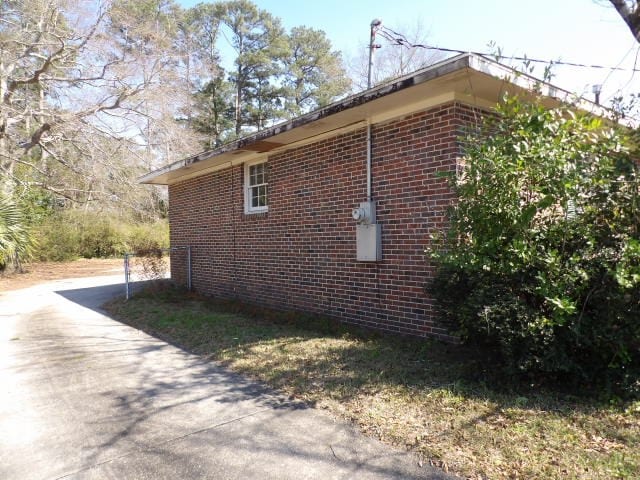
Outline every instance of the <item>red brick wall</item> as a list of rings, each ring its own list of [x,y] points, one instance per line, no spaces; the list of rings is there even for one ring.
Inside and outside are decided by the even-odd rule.
[[[175,184],[169,187],[171,240],[173,246],[192,245],[193,289],[206,294],[241,300],[270,307],[313,312],[378,329],[406,334],[450,338],[446,326],[439,323],[436,308],[424,289],[433,272],[424,254],[430,235],[445,226],[445,210],[454,198],[445,180],[437,172],[455,170],[456,158],[460,153],[459,140],[463,125],[475,119],[474,110],[458,104],[449,104],[386,123],[374,125],[372,131],[372,194],[377,203],[377,220],[382,226],[383,261],[376,263],[356,262],[355,222],[351,219],[351,210],[366,198],[366,133],[363,129],[269,156],[269,212],[260,214],[244,214],[243,167],[234,167]],[[176,264],[174,274],[181,275],[180,267]]]

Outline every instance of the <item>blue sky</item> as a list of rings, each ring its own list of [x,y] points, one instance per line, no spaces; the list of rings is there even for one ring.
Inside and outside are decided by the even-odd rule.
[[[258,6],[281,18],[286,28],[303,25],[324,30],[336,48],[342,51],[347,58],[354,55],[358,48],[366,48],[371,20],[379,17],[386,26],[399,31],[419,20],[429,32],[427,41],[434,46],[475,51],[488,51],[487,43],[492,42],[501,47],[505,55],[526,55],[533,58],[562,60],[579,63],[615,66],[632,69],[640,48],[624,23],[606,0],[456,0],[391,0],[387,1],[339,0],[308,1],[272,0],[253,0]],[[603,103],[620,92],[628,94],[640,92],[640,71],[634,75],[631,71],[612,73],[606,70],[556,67],[553,83],[574,92],[591,96],[591,84],[603,84]],[[185,8],[200,2],[193,0],[178,0]],[[400,48],[388,45],[382,39],[383,48]],[[640,68],[640,57],[636,68]]]

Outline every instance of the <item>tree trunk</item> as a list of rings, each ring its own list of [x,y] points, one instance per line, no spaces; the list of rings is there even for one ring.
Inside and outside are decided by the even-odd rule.
[[[242,87],[241,74],[242,70],[240,65],[237,73],[238,75],[236,88],[235,111],[235,132],[238,137],[241,132],[242,123],[241,118],[241,103]]]
[[[634,36],[636,41],[640,42],[640,6],[634,3],[634,7],[631,9],[625,0],[610,0],[611,3],[625,22]]]
[[[13,183],[11,179],[13,175],[14,162],[9,147],[9,143],[7,138],[8,132],[8,80],[7,82],[8,75],[6,71],[4,63],[0,62],[0,194],[11,197],[13,192]]]

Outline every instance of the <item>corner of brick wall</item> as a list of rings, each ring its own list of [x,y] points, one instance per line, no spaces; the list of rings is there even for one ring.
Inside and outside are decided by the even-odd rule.
[[[448,326],[440,321],[436,306],[426,290],[434,272],[424,253],[431,234],[447,228],[447,207],[455,200],[446,179],[439,172],[454,171],[461,152],[459,138],[466,125],[477,123],[484,112],[458,103],[450,103],[372,127],[372,191],[377,204],[377,220],[382,226],[383,260],[377,264],[356,262],[355,224],[351,217],[351,209],[366,199],[366,132],[361,129],[311,144],[271,155],[269,159],[269,212],[260,214],[245,214],[243,204],[243,167],[236,166],[169,186],[171,237],[172,246],[192,246],[193,289],[202,293],[223,298],[232,298],[271,308],[305,311],[384,331],[456,341]],[[182,275],[177,265],[172,274]]]

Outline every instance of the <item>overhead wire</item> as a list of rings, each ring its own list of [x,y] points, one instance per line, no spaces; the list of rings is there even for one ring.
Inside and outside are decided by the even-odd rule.
[[[623,63],[636,46],[636,41],[634,38],[633,43],[627,52],[618,63],[617,66],[618,67]],[[602,88],[606,84],[613,74],[615,70],[611,70],[607,75],[603,81],[601,82]],[[635,73],[636,72],[632,72],[632,78]],[[636,55],[636,62],[637,60],[637,53]],[[636,65],[634,62],[634,69]]]
[[[377,33],[391,43],[408,48],[419,48],[444,52],[447,53],[470,53],[491,58],[537,63],[541,63],[549,65],[558,65],[582,68],[598,69],[616,71],[636,72],[640,71],[635,64],[632,69],[617,66],[610,66],[595,64],[586,64],[575,62],[556,60],[547,60],[525,56],[505,55],[499,53],[482,52],[440,47],[422,44],[415,44],[409,41],[406,36],[387,27],[381,26]]]
[[[635,74],[638,70],[636,68],[638,63],[640,51],[640,46],[636,46],[636,52],[634,62],[634,67],[632,70],[631,76],[625,85],[619,88],[616,92],[616,95],[620,93],[628,87],[632,82],[634,78]]]

